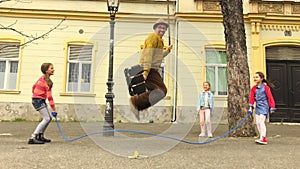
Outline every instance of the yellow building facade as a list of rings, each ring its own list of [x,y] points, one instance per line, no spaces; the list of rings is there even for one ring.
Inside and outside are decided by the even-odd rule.
[[[0,36],[0,43],[2,54],[0,52],[0,97],[0,120],[24,119],[29,120],[37,120],[41,118],[31,105],[31,87],[41,75],[40,66],[43,62],[50,62],[54,64],[55,74],[52,78],[54,82],[53,95],[58,111],[60,119],[68,121],[76,120],[83,121],[102,121],[105,107],[105,94],[107,90],[109,39],[110,30],[109,23],[110,19],[105,0],[85,1],[55,0],[57,1],[33,1],[29,3],[24,3],[11,1],[0,4],[1,23]],[[115,107],[114,114],[115,121],[129,122],[134,121],[134,117],[129,108],[127,89],[124,74],[124,69],[138,63],[140,50],[144,40],[149,33],[153,31],[152,26],[158,18],[162,18],[170,22],[170,33],[164,36],[166,47],[169,37],[174,46],[172,51],[166,58],[162,67],[162,75],[168,89],[167,97],[156,105],[141,114],[141,122],[168,122],[172,120],[195,121],[198,94],[202,89],[202,82],[208,80],[212,82],[216,105],[222,114],[227,105],[227,86],[225,40],[221,9],[218,0],[148,0],[128,0],[121,1],[115,24],[114,73],[114,82],[113,91],[115,95],[114,102]],[[248,59],[251,76],[257,71],[263,71],[266,75],[275,76],[278,65],[286,64],[286,71],[298,71],[293,66],[298,57],[293,55],[282,59],[280,55],[276,56],[271,54],[289,50],[298,51],[295,47],[299,46],[300,32],[299,34],[300,3],[293,1],[279,1],[243,0]],[[278,115],[274,116],[273,120],[297,121],[298,117],[296,104],[297,98],[286,98],[293,101],[286,103],[281,99],[277,99],[281,105]],[[286,80],[295,86],[295,82],[283,78],[275,80],[281,85]],[[284,94],[280,89],[276,88],[278,97]],[[293,92],[297,91],[294,86]]]

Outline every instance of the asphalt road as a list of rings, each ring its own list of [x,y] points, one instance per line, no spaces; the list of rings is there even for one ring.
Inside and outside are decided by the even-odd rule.
[[[100,169],[104,168],[129,169],[151,169],[160,168],[167,169],[200,168],[247,169],[261,169],[265,168],[272,169],[295,169],[300,167],[300,125],[283,125],[267,124],[269,145],[258,145],[254,143],[255,138],[237,138],[227,137],[211,143],[198,145],[179,142],[170,139],[132,133],[117,133],[112,137],[103,137],[101,133],[82,138],[72,142],[68,142],[63,139],[55,123],[51,123],[45,135],[53,141],[43,145],[28,145],[27,141],[31,133],[38,123],[34,122],[0,122],[0,169],[32,169],[37,168],[54,169]],[[160,133],[170,128],[170,124],[161,124],[151,123],[147,124],[127,123],[115,124],[115,129],[127,129]],[[74,138],[96,130],[96,128],[90,127],[88,132],[82,123],[61,123],[61,127],[68,138]],[[206,139],[199,140],[199,126],[195,125],[191,129],[183,139],[195,142],[200,141],[205,143]],[[223,134],[227,131],[227,125],[219,125],[214,133],[215,138]],[[181,137],[175,131],[170,131],[176,136]],[[140,154],[134,156],[135,151]],[[132,159],[127,157],[132,155]]]

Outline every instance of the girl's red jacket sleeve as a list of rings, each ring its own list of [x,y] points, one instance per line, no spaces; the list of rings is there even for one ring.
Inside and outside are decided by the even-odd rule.
[[[268,103],[271,110],[274,110],[275,108],[275,102],[273,96],[271,92],[271,90],[269,86],[265,85],[265,92],[267,96],[268,99]]]
[[[253,107],[255,100],[256,86],[253,86],[251,89],[250,93],[249,104],[250,107]]]

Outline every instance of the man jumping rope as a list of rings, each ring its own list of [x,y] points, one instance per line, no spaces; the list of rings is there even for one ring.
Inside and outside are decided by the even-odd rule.
[[[144,43],[144,47],[141,53],[139,64],[143,67],[143,77],[144,77],[147,90],[146,92],[139,95],[135,95],[130,97],[130,102],[133,112],[139,121],[139,111],[146,109],[155,104],[161,100],[166,96],[167,89],[159,72],[159,69],[162,62],[163,58],[169,54],[172,48],[172,44],[164,51],[164,43],[162,38],[170,25],[163,21],[165,20],[159,19],[153,26],[154,33],[149,34]]]

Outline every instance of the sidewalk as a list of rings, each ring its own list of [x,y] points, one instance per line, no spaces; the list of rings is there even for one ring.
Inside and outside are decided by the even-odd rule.
[[[97,138],[106,143],[118,147],[117,142],[111,141],[111,137],[107,139],[96,135],[89,137],[85,137],[76,141],[70,142],[66,142],[61,136],[55,123],[51,123],[47,131],[46,136],[52,139],[52,143],[41,145],[28,145],[27,141],[32,131],[36,127],[37,123],[33,122],[0,122],[0,169],[13,169],[46,168],[83,169],[87,168],[92,169],[112,168],[121,169],[148,169],[157,168],[168,169],[197,168],[247,169],[260,169],[264,168],[273,169],[295,169],[300,167],[300,138],[299,125],[289,125],[267,124],[269,145],[258,145],[254,143],[255,138],[232,138],[228,137],[212,143],[200,145],[195,145],[183,143],[176,144],[175,146],[164,152],[151,157],[146,152],[144,153],[138,149],[136,150],[140,153],[138,158],[134,159],[127,158],[127,156],[117,155],[108,150],[100,146]],[[115,129],[133,129],[153,132],[158,133],[168,128],[172,124],[159,124],[151,123],[147,124],[127,123],[115,124]],[[154,141],[148,142],[140,138],[148,138],[152,136],[130,133],[125,134],[129,138],[137,138],[132,144],[146,143],[148,149],[155,151],[160,149],[170,143],[175,143],[164,138],[160,139],[159,143],[155,142],[158,138],[154,137]],[[61,123],[61,127],[68,138],[72,138],[86,134],[83,129],[80,123]],[[198,141],[199,130],[199,126],[193,126],[189,133],[184,139],[191,141]],[[227,125],[219,125],[213,136],[218,136],[224,134],[227,130]],[[134,151],[130,150],[126,153],[134,155]],[[114,140],[120,137],[115,133]]]

